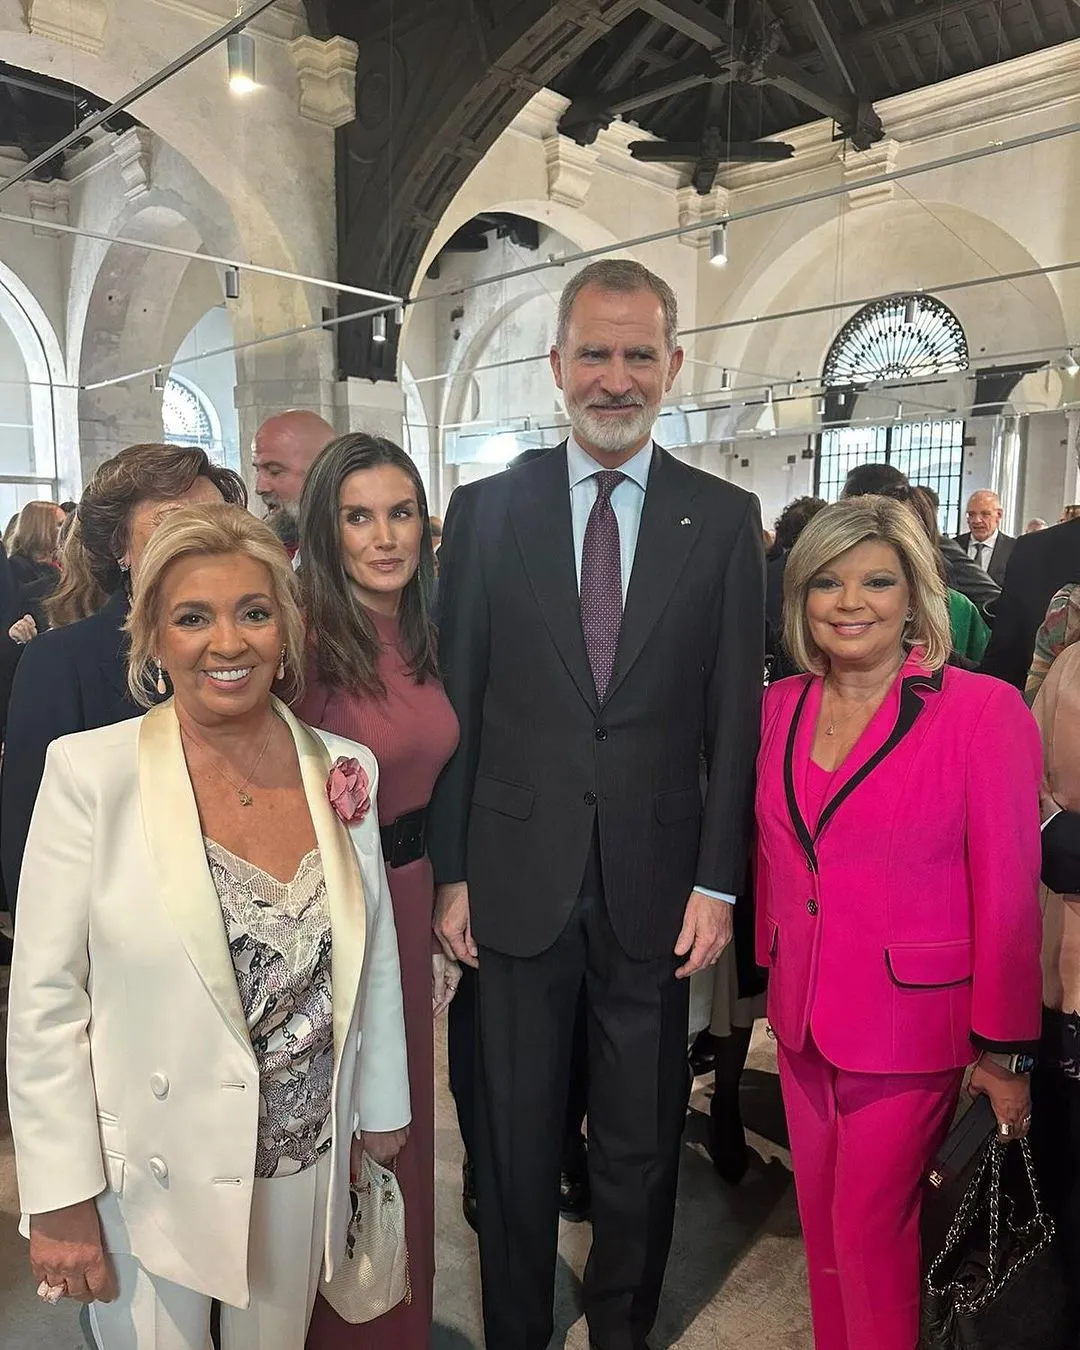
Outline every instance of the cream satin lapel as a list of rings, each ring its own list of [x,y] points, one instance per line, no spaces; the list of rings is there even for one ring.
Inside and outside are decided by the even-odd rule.
[[[336,815],[328,800],[326,788],[331,762],[328,750],[320,738],[303,724],[297,721],[283,704],[276,703],[277,710],[289,726],[296,743],[304,786],[322,859],[332,931],[332,978],[335,1052],[335,1067],[340,1061],[350,1027],[358,993],[366,948],[366,908],[360,869],[350,832]]]
[[[251,1044],[221,913],[220,903],[207,863],[198,811],[188,774],[174,705],[171,700],[147,712],[140,725],[138,748],[139,786],[144,828],[164,902],[191,961],[234,1036],[252,1054]]]

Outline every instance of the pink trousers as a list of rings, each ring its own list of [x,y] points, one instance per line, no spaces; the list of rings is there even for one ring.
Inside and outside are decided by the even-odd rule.
[[[778,1047],[779,1072],[789,1129],[799,1211],[804,1235],[816,1350],[915,1350],[918,1341],[921,1274],[919,1226],[922,1176],[949,1128],[958,1100],[963,1071],[916,1075],[873,1075],[836,1069],[811,1042],[798,1054]]]

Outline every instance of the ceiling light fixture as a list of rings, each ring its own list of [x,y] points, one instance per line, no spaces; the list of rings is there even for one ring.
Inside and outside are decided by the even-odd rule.
[[[163,393],[166,386],[166,377],[163,369],[160,367],[154,372],[152,390],[157,393]]]
[[[904,324],[910,327],[914,326],[917,321],[919,314],[919,300],[917,296],[912,295],[907,298],[904,311]]]
[[[224,287],[226,298],[234,301],[240,297],[241,281],[240,269],[235,265],[226,267],[224,275]]]
[[[731,370],[723,367],[721,375],[721,392],[727,393],[732,391],[732,374]]]
[[[1080,363],[1077,362],[1073,349],[1069,348],[1066,353],[1062,363],[1062,369],[1069,377],[1075,377],[1080,371]]]
[[[372,327],[372,338],[374,342],[382,344],[387,342],[387,319],[385,313],[381,313],[373,316]]]
[[[228,81],[230,89],[235,93],[243,95],[252,92],[256,87],[255,41],[248,33],[240,32],[229,35],[227,41]]]
[[[399,328],[403,327],[405,316],[405,309],[404,305],[398,305],[394,311],[393,316],[394,324]]]
[[[715,266],[721,267],[726,265],[728,261],[727,242],[727,226],[725,222],[711,231],[710,262]]]
[[[770,407],[773,405],[775,396],[772,386],[768,386],[765,391],[765,405]]]

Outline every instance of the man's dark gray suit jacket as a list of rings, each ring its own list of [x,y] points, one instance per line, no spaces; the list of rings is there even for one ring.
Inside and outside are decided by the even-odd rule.
[[[595,826],[599,829],[606,903],[615,934],[628,956],[652,960],[672,951],[694,885],[732,894],[745,893],[763,674],[764,564],[758,501],[736,486],[685,465],[655,446],[611,685],[603,706],[599,706],[582,633],[565,445],[543,458],[455,491],[447,514],[442,547],[440,661],[447,690],[461,722],[461,744],[437,784],[430,814],[429,847],[438,883],[468,881],[473,935],[480,945],[523,958],[545,951],[562,931],[576,903]],[[708,788],[700,788],[703,758]]]

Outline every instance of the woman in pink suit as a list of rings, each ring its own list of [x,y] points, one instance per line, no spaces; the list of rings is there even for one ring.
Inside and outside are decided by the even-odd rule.
[[[945,591],[925,535],[907,505],[865,496],[829,507],[811,522],[790,555],[785,576],[785,640],[803,675],[779,682],[766,693],[759,764],[756,871],[758,960],[769,969],[768,1013],[775,1035],[807,1256],[816,1350],[913,1350],[917,1343],[920,1287],[920,1180],[950,1125],[966,1067],[977,1058],[970,1089],[990,1096],[1003,1138],[1023,1137],[1030,1124],[1029,1063],[1040,1033],[1039,789],[1041,762],[1038,732],[1018,692],[1000,682],[947,666],[949,630]],[[995,745],[989,765],[982,747]]]

